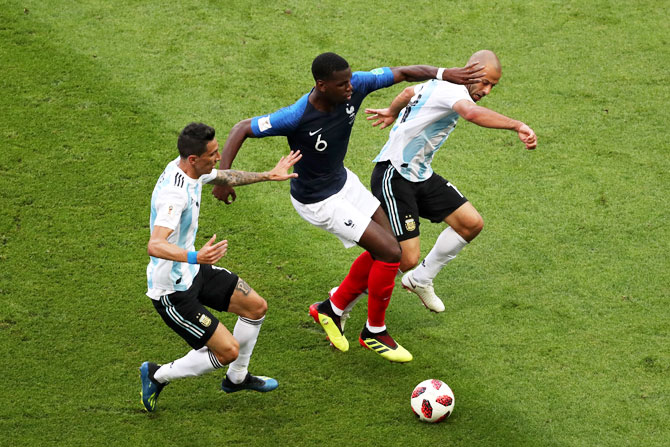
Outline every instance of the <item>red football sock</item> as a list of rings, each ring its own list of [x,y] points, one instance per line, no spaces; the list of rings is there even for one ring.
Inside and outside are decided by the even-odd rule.
[[[374,260],[368,251],[365,251],[353,262],[349,272],[342,282],[337,290],[330,299],[333,304],[340,309],[344,310],[346,306],[368,288],[368,279]]]
[[[368,323],[370,326],[381,327],[385,325],[385,312],[389,304],[391,295],[395,285],[396,274],[399,267],[400,263],[388,263],[380,261],[374,261],[368,279]]]

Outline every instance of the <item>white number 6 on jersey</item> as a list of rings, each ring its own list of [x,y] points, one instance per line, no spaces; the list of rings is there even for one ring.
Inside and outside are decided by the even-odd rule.
[[[315,145],[315,149],[318,151],[324,151],[327,147],[327,143],[326,141],[321,139],[321,134],[319,134]]]

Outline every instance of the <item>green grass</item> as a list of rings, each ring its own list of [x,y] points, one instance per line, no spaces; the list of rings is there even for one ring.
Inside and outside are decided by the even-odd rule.
[[[669,4],[650,0],[626,4],[610,1],[475,1],[391,3],[337,2],[184,1],[176,5],[153,1],[0,1],[0,269],[0,445],[276,445],[661,446],[670,444],[670,298],[668,206],[670,187],[667,135]],[[428,314],[413,296],[397,289],[386,319],[394,336],[416,356],[412,364],[392,365],[354,345],[346,355],[331,350],[307,315],[307,307],[340,281],[360,249],[345,250],[335,238],[301,221],[290,204],[287,184],[260,184],[240,188],[234,206],[220,204],[205,190],[199,243],[214,233],[231,241],[222,264],[240,274],[269,301],[270,310],[252,361],[252,371],[277,377],[281,386],[275,393],[223,395],[218,389],[220,373],[173,383],[162,396],[155,414],[140,411],[137,368],[143,360],[169,361],[186,353],[188,346],[164,326],[144,294],[150,194],[159,173],[175,155],[176,134],[191,120],[203,121],[218,128],[220,142],[238,120],[287,106],[311,88],[310,61],[321,51],[337,51],[356,69],[419,63],[459,67],[480,47],[497,51],[503,63],[502,83],[481,104],[529,123],[540,137],[537,151],[526,152],[513,133],[484,129],[462,121],[434,162],[434,168],[467,195],[486,220],[484,232],[436,279],[436,290],[448,300],[445,314]],[[455,414],[442,425],[417,423],[409,408],[409,394],[416,383],[431,376],[447,381],[456,394]],[[346,162],[366,183],[387,132],[370,128],[359,113]],[[234,164],[237,169],[265,170],[287,151],[285,139],[248,140]],[[363,106],[384,106],[402,89],[398,86],[371,94]],[[423,222],[423,248],[426,253],[442,228]],[[352,341],[365,316],[360,305],[348,326]],[[223,314],[222,321],[231,328],[235,319]]]

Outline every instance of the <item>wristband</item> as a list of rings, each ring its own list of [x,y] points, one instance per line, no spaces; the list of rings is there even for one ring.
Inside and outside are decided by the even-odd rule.
[[[441,67],[443,68],[439,68],[436,75],[436,79],[439,80],[443,80],[443,74],[445,70],[445,68]]]
[[[198,252],[196,251],[189,251],[187,255],[187,260],[189,264],[197,264],[197,256]]]

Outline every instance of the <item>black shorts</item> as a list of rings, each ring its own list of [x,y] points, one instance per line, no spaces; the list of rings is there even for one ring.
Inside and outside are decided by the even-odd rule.
[[[428,219],[432,222],[439,223],[461,206],[468,201],[451,183],[435,173],[427,180],[420,182],[411,182],[404,178],[389,161],[377,163],[372,173],[371,180],[371,191],[380,202],[390,221],[392,229],[398,241],[403,241],[419,236],[419,217]]]
[[[219,311],[227,311],[233,293],[239,279],[236,274],[219,267],[202,264],[189,290],[174,292],[168,295],[161,296],[159,300],[152,300],[155,308],[166,324],[185,340],[194,349],[199,349],[203,347],[212,335],[218,325],[219,321],[204,305]]]

